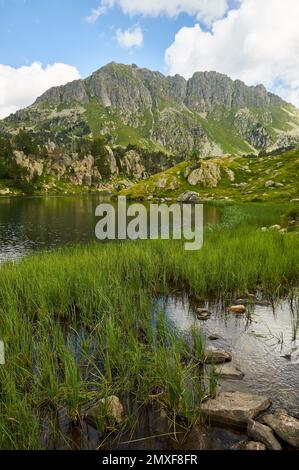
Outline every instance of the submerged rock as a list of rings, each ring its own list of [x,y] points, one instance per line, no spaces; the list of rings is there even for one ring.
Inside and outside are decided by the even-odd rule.
[[[247,430],[249,437],[250,437],[261,442],[270,450],[281,450],[281,446],[275,437],[273,432],[271,428],[267,426],[252,420],[249,420]]]
[[[207,338],[211,341],[216,341],[220,339],[221,337],[219,335],[215,334],[212,334]]]
[[[230,306],[227,310],[228,312],[238,314],[242,314],[246,313],[246,307],[243,305],[232,305],[234,306]]]
[[[211,421],[220,424],[224,424],[230,426],[242,428],[246,427],[249,420],[255,418],[260,414],[268,409],[271,405],[271,400],[264,396],[254,395],[238,392],[222,392],[214,399],[210,399],[202,404],[202,410]]]
[[[109,396],[111,397],[101,399],[86,411],[84,416],[85,416],[86,421],[92,425],[96,425],[98,421],[101,416],[106,416],[115,420],[118,425],[124,420],[124,410],[123,406],[118,397],[114,396]]]
[[[267,425],[284,441],[296,448],[299,448],[299,420],[289,415],[287,411],[281,409],[276,411],[273,415],[266,415],[262,421]]]
[[[231,364],[226,363],[222,365],[215,368],[215,372],[218,376],[220,378],[224,379],[241,380],[244,378],[245,374]]]
[[[211,314],[208,309],[202,308],[197,308],[196,311],[197,318],[200,320],[208,320],[210,318]]]
[[[219,364],[223,364],[232,360],[232,355],[228,352],[224,350],[218,349],[210,349],[205,352],[204,362],[207,364],[215,364],[213,365]]]
[[[267,450],[266,445],[260,442],[250,441],[242,441],[236,445],[233,446],[232,450],[254,451],[263,451]]]

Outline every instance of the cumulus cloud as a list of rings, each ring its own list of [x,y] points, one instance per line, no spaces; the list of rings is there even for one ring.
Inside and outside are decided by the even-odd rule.
[[[143,33],[142,29],[138,26],[135,26],[135,27],[128,29],[124,31],[120,29],[117,30],[116,35],[116,39],[119,45],[124,48],[131,48],[135,46],[138,47],[142,47],[143,43]]]
[[[43,65],[35,61],[31,66],[24,66],[19,68],[15,68],[5,65],[0,65],[0,119],[5,117],[21,108],[25,107],[33,103],[35,99],[51,87],[65,84],[76,79],[80,78],[80,74],[75,67],[61,63],[57,63],[43,67]]]
[[[210,31],[204,31],[198,23],[192,27],[184,27],[176,34],[174,42],[166,51],[165,58],[170,73],[174,74],[178,73],[188,78],[196,71],[213,70],[227,74],[235,79],[239,78],[250,84],[262,83],[275,92],[299,106],[299,30],[298,26],[299,10],[299,0],[241,0],[239,9],[231,10],[226,17],[214,22]]]
[[[91,13],[86,19],[90,22],[95,22],[99,17],[107,12],[111,8],[115,6],[119,6],[125,14],[128,14],[132,16],[139,15],[154,17],[162,15],[166,15],[170,17],[175,17],[182,13],[186,13],[197,18],[197,20],[209,24],[216,19],[223,17],[229,8],[228,0],[102,0],[97,8],[93,9]],[[239,2],[239,0],[230,0],[234,2]]]

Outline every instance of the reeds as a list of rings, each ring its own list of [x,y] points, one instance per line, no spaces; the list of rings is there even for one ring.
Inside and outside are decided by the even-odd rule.
[[[189,424],[200,419],[200,404],[204,394],[198,366],[194,358],[201,359],[204,354],[203,338],[194,332],[192,346],[170,329],[163,312],[153,321],[154,303],[156,296],[176,290],[205,298],[212,294],[226,295],[230,293],[251,291],[259,287],[268,295],[284,296],[298,283],[298,250],[299,240],[296,235],[283,235],[273,232],[263,233],[255,227],[236,226],[232,229],[223,227],[207,230],[203,249],[197,252],[184,252],[183,243],[176,241],[126,242],[72,247],[28,257],[16,264],[7,264],[0,268],[0,332],[6,348],[6,364],[0,367],[0,449],[41,449],[40,428],[41,413],[47,407],[54,411],[64,405],[71,421],[76,422],[80,419],[81,408],[90,400],[117,394],[126,404],[127,425],[133,422],[140,408],[154,398],[174,416],[183,416]],[[217,377],[212,373],[210,379],[210,394],[215,395]],[[101,423],[101,430],[105,429],[105,423]]]

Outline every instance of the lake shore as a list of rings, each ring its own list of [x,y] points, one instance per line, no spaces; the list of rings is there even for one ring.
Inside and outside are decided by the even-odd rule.
[[[217,377],[212,367],[206,383],[200,365],[205,362],[206,347],[200,330],[193,330],[191,343],[168,326],[163,308],[153,315],[156,296],[178,293],[185,293],[199,304],[212,296],[222,297],[227,308],[236,298],[262,292],[265,299],[297,298],[299,237],[291,233],[283,235],[273,229],[263,233],[257,225],[245,226],[236,223],[236,213],[221,224],[206,229],[204,248],[198,252],[186,253],[181,242],[172,241],[130,242],[76,246],[28,256],[16,264],[5,264],[1,267],[0,290],[0,313],[3,340],[6,347],[6,365],[0,368],[0,380],[3,392],[0,404],[2,421],[1,448],[66,448],[75,446],[70,429],[79,428],[86,438],[86,407],[103,400],[97,410],[97,446],[104,446],[108,435],[111,444],[129,433],[129,441],[136,435],[140,414],[153,406],[158,408],[159,422],[178,423],[181,435],[187,435],[205,421],[202,404],[217,393]],[[68,431],[63,431],[63,421],[57,428],[57,420],[62,412],[65,417]],[[113,395],[115,407],[113,413],[109,404]],[[177,437],[170,433],[169,438],[171,442]]]

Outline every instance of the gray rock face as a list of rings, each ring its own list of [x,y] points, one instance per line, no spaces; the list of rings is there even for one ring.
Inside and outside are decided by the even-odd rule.
[[[41,122],[47,132],[58,125],[63,131],[64,137],[74,132],[77,124],[80,132],[85,127],[84,136],[99,130],[103,134],[116,134],[120,127],[129,126],[132,134],[132,144],[137,142],[158,145],[169,151],[180,154],[197,153],[199,157],[215,155],[220,156],[235,149],[246,153],[279,145],[282,149],[293,141],[299,142],[299,115],[296,109],[279,98],[267,92],[263,85],[249,87],[239,80],[234,81],[225,75],[214,72],[198,72],[187,81],[178,75],[171,78],[144,68],[114,63],[109,63],[84,80],[77,80],[60,87],[55,87],[48,90],[31,106],[12,115],[1,123],[1,127],[10,131],[18,127],[36,128],[38,133]],[[275,107],[280,113],[281,127],[275,139],[273,136],[275,119]],[[285,126],[289,122],[293,128],[287,136]],[[228,144],[221,137],[225,129]],[[58,143],[62,134],[54,135]]]
[[[278,410],[272,415],[267,415],[263,418],[263,422],[271,428],[281,439],[289,444],[294,447],[299,449],[299,420],[291,416],[284,410]]]
[[[249,420],[247,430],[249,437],[261,442],[270,450],[281,450],[281,446],[280,444],[274,436],[274,434],[271,428],[255,421],[251,420]]]
[[[265,396],[254,395],[237,392],[220,392],[216,399],[210,399],[206,402],[202,404],[202,410],[211,421],[217,423],[240,428],[246,428],[249,420],[255,418],[271,406],[271,401]]]

